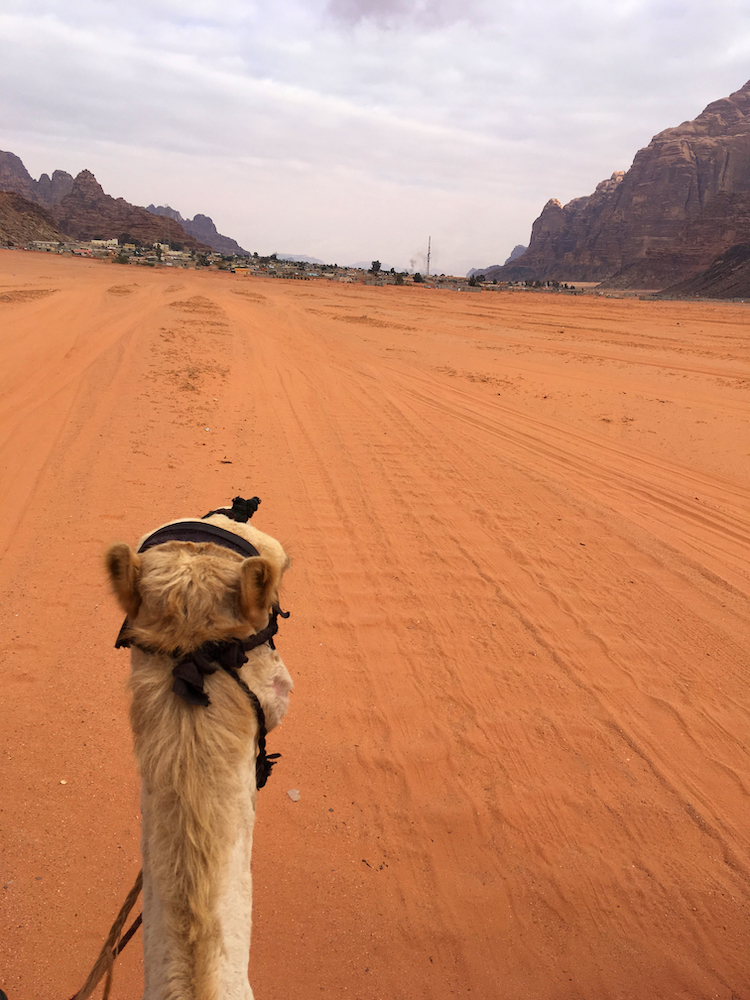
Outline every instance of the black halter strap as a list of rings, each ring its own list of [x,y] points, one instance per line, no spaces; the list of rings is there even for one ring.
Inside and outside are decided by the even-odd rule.
[[[184,655],[178,650],[165,654],[179,659],[171,672],[175,679],[171,691],[191,705],[207,707],[212,703],[204,687],[204,678],[222,669],[241,687],[250,701],[255,713],[258,726],[258,753],[256,759],[256,785],[258,789],[264,787],[274,765],[281,755],[266,753],[266,738],[267,732],[264,712],[258,697],[237,672],[248,661],[245,653],[267,642],[274,649],[273,637],[278,630],[277,617],[288,618],[290,613],[282,611],[277,605],[273,607],[269,624],[266,628],[244,640],[238,639],[205,643],[199,649]],[[126,637],[118,639],[116,646],[135,646],[145,652],[159,655],[160,651],[142,645]]]
[[[274,650],[273,636],[278,632],[278,617],[289,618],[289,612],[284,612],[277,606],[273,606],[269,623],[266,628],[244,640],[239,638],[219,641],[209,641],[194,651],[184,654],[178,649],[162,654],[171,656],[178,661],[172,671],[175,680],[172,691],[190,704],[208,707],[211,703],[208,695],[204,688],[204,677],[216,672],[219,666],[232,676],[248,661],[246,653],[266,643]],[[134,639],[129,642],[147,652],[155,653],[159,652],[139,645]],[[238,674],[235,679],[241,679]]]
[[[274,765],[281,754],[266,754],[266,738],[267,732],[264,712],[258,697],[237,672],[248,659],[243,650],[248,641],[238,640],[205,644],[198,650],[181,658],[171,672],[175,678],[172,691],[190,704],[207,707],[212,703],[204,687],[204,677],[214,673],[221,668],[241,687],[250,701],[255,713],[258,726],[258,753],[256,759],[256,785],[258,789],[264,787]],[[277,614],[284,614],[274,611],[274,625]],[[263,633],[250,638],[255,639]]]
[[[258,725],[258,753],[256,759],[256,787],[259,789],[264,787],[273,767],[281,756],[280,753],[266,754],[266,738],[267,732],[264,711],[258,698],[243,679],[239,675],[235,669],[224,667],[226,671],[244,691],[254,708]]]
[[[138,552],[143,552],[157,545],[164,544],[171,541],[186,541],[196,543],[206,543],[211,542],[231,550],[244,557],[254,557],[259,555],[258,550],[246,539],[234,533],[213,524],[207,524],[200,521],[182,521],[164,526],[151,534],[139,546]],[[214,513],[224,513],[219,511]]]

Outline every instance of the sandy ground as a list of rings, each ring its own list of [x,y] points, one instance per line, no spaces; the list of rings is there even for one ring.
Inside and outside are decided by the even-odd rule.
[[[128,654],[112,647],[121,619],[103,576],[102,551],[175,517],[200,515],[238,495],[263,497],[255,523],[281,540],[294,560],[283,599],[292,612],[278,643],[297,685],[290,714],[268,743],[284,756],[259,800],[251,977],[258,1000],[476,998],[526,1000],[750,998],[750,796],[747,644],[750,621],[750,307],[488,292],[475,294],[265,280],[220,273],[174,273],[0,250],[0,650],[2,657],[2,894],[0,984],[12,1000],[61,1000],[78,989],[139,867],[139,792],[126,713]],[[114,1000],[137,1000],[141,981],[140,936],[118,965]]]

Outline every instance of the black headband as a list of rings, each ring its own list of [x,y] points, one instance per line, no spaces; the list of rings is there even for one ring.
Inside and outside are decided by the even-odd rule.
[[[211,542],[231,550],[244,557],[255,557],[259,555],[258,550],[248,541],[237,534],[214,525],[193,521],[183,521],[170,524],[157,530],[147,537],[139,547],[138,552],[143,552],[152,547],[174,541],[201,543]]]

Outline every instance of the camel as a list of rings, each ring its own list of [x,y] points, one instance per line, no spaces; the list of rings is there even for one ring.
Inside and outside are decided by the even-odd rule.
[[[248,974],[251,922],[251,856],[257,789],[266,779],[264,731],[277,726],[287,710],[292,680],[272,641],[279,609],[278,588],[289,561],[280,543],[223,509],[199,519],[171,522],[142,539],[135,553],[127,544],[116,544],[107,551],[106,564],[114,592],[127,617],[118,644],[131,646],[130,717],[142,786],[144,1000],[253,1000]]]

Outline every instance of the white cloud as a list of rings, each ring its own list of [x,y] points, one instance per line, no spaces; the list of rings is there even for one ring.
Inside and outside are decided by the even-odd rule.
[[[504,259],[514,244],[527,241],[532,221],[548,198],[583,196],[615,169],[627,169],[637,149],[663,128],[679,123],[745,82],[750,41],[750,10],[739,0],[660,2],[641,0],[508,0],[500,5],[494,0],[290,0],[282,5],[179,0],[103,4],[97,0],[6,0],[0,20],[0,145],[19,154],[36,177],[42,170],[92,168],[107,191],[138,203],[167,201],[186,215],[203,212],[249,249],[295,251],[329,259],[386,259],[406,263],[432,233],[442,269],[459,271]]]

